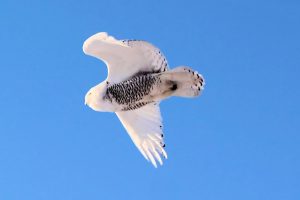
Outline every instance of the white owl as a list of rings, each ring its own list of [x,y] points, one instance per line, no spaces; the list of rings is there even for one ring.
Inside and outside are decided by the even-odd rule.
[[[167,63],[166,59],[159,49],[147,42],[138,40],[118,40],[104,32],[93,35],[83,43],[83,50],[85,54],[95,57],[103,61],[107,65],[108,71],[108,76],[104,81],[90,89],[85,97],[85,103],[95,111],[110,112],[115,112],[130,136],[132,140],[145,158],[157,167],[156,160],[162,165],[161,155],[167,159],[167,154],[164,149],[165,145],[163,140],[162,119],[160,112],[159,105],[160,101],[172,96],[187,97],[195,97],[199,95],[204,88],[205,83],[202,76],[188,67],[184,66],[180,66],[170,70]]]

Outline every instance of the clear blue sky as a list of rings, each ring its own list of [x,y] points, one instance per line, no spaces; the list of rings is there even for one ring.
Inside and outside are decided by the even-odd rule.
[[[0,86],[0,200],[72,200],[95,199],[175,199],[232,200],[300,200],[300,92],[299,88],[300,66],[300,1],[236,1],[232,0],[224,1],[134,1],[74,1],[68,0],[30,1],[0,0]],[[105,64],[82,53],[82,44],[86,38],[99,31],[105,31],[118,38],[141,39],[152,42],[163,51],[172,67],[183,64],[191,66],[205,76],[207,84],[203,95],[196,99],[173,98],[162,103],[161,107],[164,120],[168,158],[163,167],[156,169],[141,156],[114,114],[94,112],[84,105],[84,97],[89,88],[102,81],[107,74]]]

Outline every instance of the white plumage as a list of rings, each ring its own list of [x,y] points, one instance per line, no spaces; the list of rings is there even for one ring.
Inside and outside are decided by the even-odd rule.
[[[166,59],[159,49],[144,41],[130,40],[118,40],[104,32],[102,32],[92,36],[85,41],[83,45],[83,50],[85,54],[96,57],[104,62],[108,68],[108,75],[105,81],[90,89],[85,98],[85,102],[93,109],[97,111],[115,112],[131,138],[144,157],[157,167],[156,160],[162,165],[161,155],[167,159],[167,154],[164,149],[164,144],[162,126],[162,118],[160,113],[159,104],[160,101],[170,96],[176,96],[191,97],[198,96],[203,89],[204,85],[204,80],[202,76],[188,67],[179,67],[170,71]]]
[[[95,57],[103,61],[107,65],[108,69],[108,75],[107,79],[109,82],[116,83],[126,80],[133,75],[140,71],[158,70],[165,66],[166,62],[164,62],[165,58],[156,47],[144,41],[130,40],[117,40],[113,37],[108,35],[104,32],[102,32],[92,36],[85,41],[83,45],[83,50],[85,54]]]

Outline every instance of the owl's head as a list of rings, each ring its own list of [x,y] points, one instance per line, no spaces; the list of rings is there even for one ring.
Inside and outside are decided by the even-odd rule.
[[[91,108],[96,111],[109,112],[111,112],[111,105],[105,98],[106,92],[108,85],[106,81],[103,82],[93,87],[89,90],[85,96],[85,105],[87,105]]]

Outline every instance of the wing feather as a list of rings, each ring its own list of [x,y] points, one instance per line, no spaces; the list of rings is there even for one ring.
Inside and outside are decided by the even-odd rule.
[[[85,54],[95,57],[103,61],[107,65],[108,69],[108,74],[107,81],[117,83],[128,79],[136,74],[140,72],[156,72],[164,71],[168,69],[168,65],[165,57],[158,48],[149,43],[144,41],[132,40],[118,40],[104,32],[100,32],[92,36],[85,41],[83,45],[83,50]]]
[[[163,147],[164,145],[162,126],[162,118],[160,113],[159,104],[157,103],[152,103],[145,106],[135,110],[129,111],[115,112],[134,143],[146,159],[151,161],[151,163],[157,168],[156,160],[162,165],[163,163],[161,157],[161,155],[167,159],[167,155]]]

